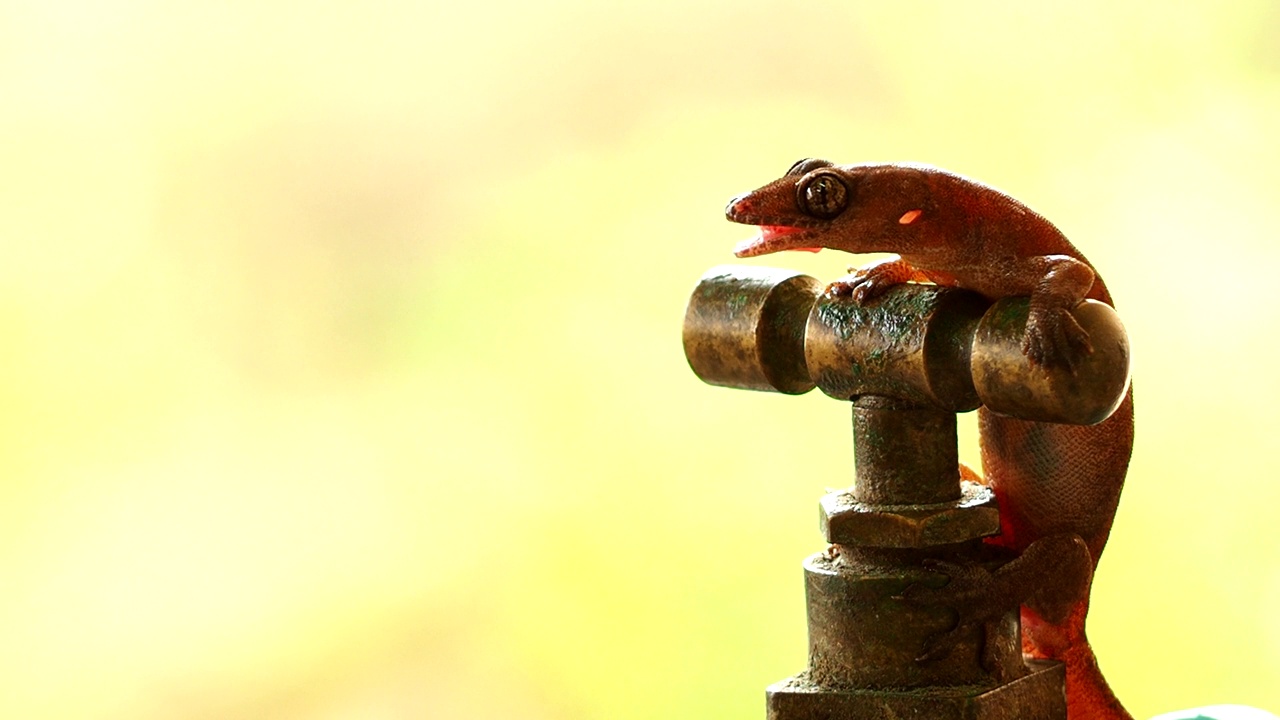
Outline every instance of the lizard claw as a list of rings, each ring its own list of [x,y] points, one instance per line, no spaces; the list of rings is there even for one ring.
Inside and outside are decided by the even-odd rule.
[[[881,296],[890,288],[900,282],[885,277],[876,273],[859,270],[831,283],[826,287],[827,292],[839,297],[851,297],[859,305],[865,304]]]
[[[1032,363],[1048,368],[1065,367],[1072,371],[1078,361],[1093,351],[1088,335],[1066,308],[1053,308],[1048,310],[1033,312],[1029,315],[1022,347],[1022,351]]]
[[[921,275],[908,262],[899,257],[895,257],[858,268],[850,267],[848,275],[828,285],[827,292],[837,296],[851,296],[855,302],[861,305],[871,301],[882,295],[893,286],[917,279]]]

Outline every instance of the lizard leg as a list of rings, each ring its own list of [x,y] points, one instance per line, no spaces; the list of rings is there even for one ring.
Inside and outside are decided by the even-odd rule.
[[[884,260],[868,264],[859,268],[847,268],[850,274],[829,284],[826,291],[841,296],[852,296],[857,303],[869,302],[882,294],[892,286],[912,281],[928,281],[927,277],[900,256],[892,256]]]
[[[1083,300],[1094,283],[1095,273],[1087,264],[1065,255],[1047,255],[1031,258],[1029,271],[1041,278],[1032,292],[1023,348],[1024,354],[1035,363],[1047,366],[1058,365],[1073,366],[1076,358],[1092,352],[1088,336],[1069,312]]]
[[[1061,658],[1067,650],[1084,640],[1084,617],[1087,611],[1094,564],[1087,545],[1081,537],[1070,534],[1047,536],[1033,543],[1012,565],[1017,564],[1012,573],[1018,582],[1028,587],[1031,591],[1023,602],[1022,617],[1024,651],[1036,657]]]
[[[912,585],[902,594],[905,600],[917,605],[950,607],[957,613],[957,620],[954,626],[927,639],[918,660],[925,661],[940,659],[948,654],[968,627],[979,623],[988,624],[1010,610],[1024,606],[1023,618],[1030,621],[1024,641],[1024,649],[1039,657],[1056,657],[1077,641],[1076,634],[1083,635],[1083,612],[1086,608],[1094,564],[1084,541],[1076,535],[1062,534],[1045,537],[1031,544],[1018,556],[993,572],[976,563],[955,563],[926,560],[926,567],[949,577],[948,585],[935,589],[920,585]],[[1078,614],[1081,622],[1072,622]]]

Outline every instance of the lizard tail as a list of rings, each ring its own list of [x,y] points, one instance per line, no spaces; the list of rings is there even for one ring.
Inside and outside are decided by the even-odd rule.
[[[1092,649],[1086,641],[1073,646],[1060,658],[1066,663],[1066,679],[1068,720],[1133,720],[1133,716],[1126,711],[1109,686],[1101,672]]]
[[[1133,720],[1111,689],[1100,669],[1097,659],[1085,635],[1084,627],[1088,604],[1087,599],[1071,609],[1067,618],[1062,623],[1047,623],[1028,607],[1022,609],[1023,649],[1025,654],[1032,657],[1059,660],[1066,665],[1066,694],[1069,720]]]

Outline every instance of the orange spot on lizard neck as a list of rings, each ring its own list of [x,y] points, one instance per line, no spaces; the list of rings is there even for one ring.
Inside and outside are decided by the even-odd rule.
[[[910,224],[920,217],[922,213],[922,209],[917,209],[906,212],[899,219],[899,224],[906,225]]]

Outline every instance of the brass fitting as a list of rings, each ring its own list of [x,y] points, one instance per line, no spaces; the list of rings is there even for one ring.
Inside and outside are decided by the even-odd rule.
[[[863,306],[849,297],[822,292],[818,280],[792,271],[746,266],[717,266],[704,275],[690,299],[684,325],[684,349],[693,371],[707,383],[731,387],[801,394],[816,386],[833,398],[848,400],[867,395],[887,396],[959,413],[983,405],[995,412],[1027,420],[1088,425],[1104,421],[1122,401],[1129,383],[1129,349],[1127,335],[1114,309],[1100,302],[1085,300],[1071,314],[1088,334],[1094,350],[1071,367],[1035,365],[1021,352],[1029,306],[1027,298],[1005,298],[993,304],[972,292],[928,285],[902,284]]]

